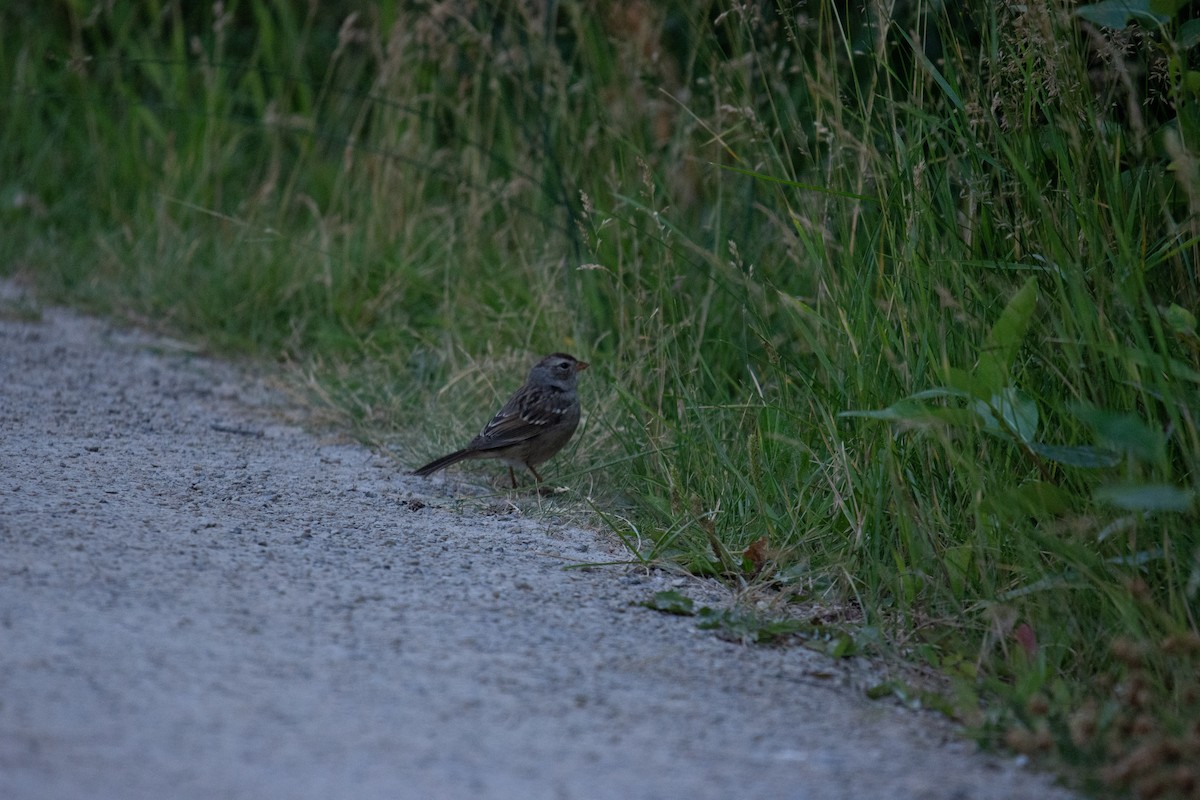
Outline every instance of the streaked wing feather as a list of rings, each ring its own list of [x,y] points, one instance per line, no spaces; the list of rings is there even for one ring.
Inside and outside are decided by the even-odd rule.
[[[562,392],[556,389],[539,388],[514,395],[471,443],[470,448],[481,449],[493,449],[505,447],[527,440],[545,431],[547,427],[562,420],[569,405]]]

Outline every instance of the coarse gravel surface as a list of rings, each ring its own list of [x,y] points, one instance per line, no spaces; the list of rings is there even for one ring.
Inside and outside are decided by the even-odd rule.
[[[0,281],[0,797],[9,800],[112,800],[218,798],[813,798],[960,800],[1072,797],[1048,776],[1023,769],[1013,758],[980,754],[942,717],[864,698],[854,661],[834,661],[804,648],[744,647],[697,629],[695,619],[660,614],[635,604],[674,587],[706,603],[728,603],[719,586],[632,566],[564,570],[565,565],[626,559],[608,535],[527,511],[537,498],[475,499],[456,475],[427,481],[362,446],[305,431],[283,399],[245,368],[199,356],[173,341],[50,307],[41,308],[12,281]]]

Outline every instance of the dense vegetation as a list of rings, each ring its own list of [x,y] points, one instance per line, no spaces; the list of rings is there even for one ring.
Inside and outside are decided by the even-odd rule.
[[[1200,557],[1196,489],[1200,482],[1200,285],[1200,73],[1190,69],[1197,31],[1177,2],[980,4],[969,14],[918,2],[585,2],[322,3],[13,2],[1,9],[0,266],[54,297],[205,341],[211,348],[279,359],[341,423],[412,464],[460,442],[538,353],[567,349],[594,363],[584,382],[585,424],[551,474],[589,500],[641,560],[675,562],[787,603],[818,602],[836,624],[798,632],[841,653],[880,647],[956,677],[953,707],[985,738],[1056,757],[1096,789],[1162,797],[1200,794]]]

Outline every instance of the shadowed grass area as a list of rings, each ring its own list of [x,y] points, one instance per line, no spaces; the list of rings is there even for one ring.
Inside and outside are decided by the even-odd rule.
[[[645,560],[667,560],[793,601],[854,608],[866,641],[958,677],[957,710],[986,738],[1059,757],[1104,788],[1185,791],[1197,742],[1200,566],[1196,505],[1200,352],[1197,330],[1197,123],[1185,42],[1169,16],[1160,33],[1051,6],[993,4],[951,16],[919,3],[848,11],[840,4],[724,5],[563,2],[547,7],[483,3],[305,7],[256,1],[199,7],[143,2],[100,6],[18,3],[3,12],[3,114],[0,263],[55,298],[289,364],[341,421],[412,466],[463,441],[517,384],[534,355],[565,349],[593,362],[583,384],[586,420],[552,480],[591,489],[594,508]]]

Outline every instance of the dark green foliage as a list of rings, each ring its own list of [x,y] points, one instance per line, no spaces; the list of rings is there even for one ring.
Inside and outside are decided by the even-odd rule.
[[[495,378],[524,368],[531,354],[568,349],[594,362],[582,389],[589,415],[566,461],[587,469],[563,481],[595,487],[593,501],[642,560],[665,560],[795,600],[854,607],[905,656],[930,662],[970,683],[966,697],[1006,698],[1012,708],[1043,695],[1063,720],[1127,674],[1113,641],[1149,642],[1137,676],[1166,709],[1196,693],[1194,659],[1159,645],[1196,635],[1200,573],[1196,492],[1200,465],[1199,186],[1195,27],[1180,4],[1085,5],[984,3],[961,13],[919,3],[877,4],[588,3],[526,4],[289,4],[252,0],[216,6],[149,2],[8,4],[0,50],[1,269],[33,279],[50,295],[295,365],[316,397],[369,440],[400,448],[411,463],[462,437],[460,421],[514,389]],[[732,616],[717,622],[751,640],[774,624]]]

